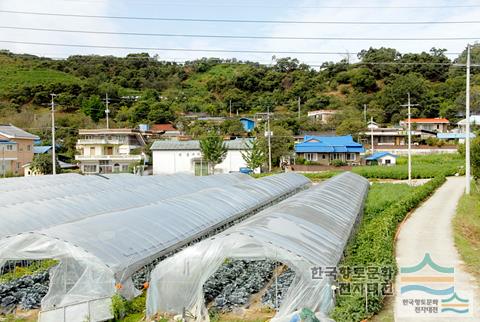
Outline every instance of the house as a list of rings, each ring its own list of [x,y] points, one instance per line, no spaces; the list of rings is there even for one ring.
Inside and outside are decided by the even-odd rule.
[[[183,133],[174,126],[174,125],[170,123],[167,123],[163,124],[155,124],[151,126],[150,131],[155,134],[160,135],[165,138],[178,138],[178,137],[183,135]]]
[[[51,153],[52,147],[53,146],[34,146],[33,149],[34,155],[40,154],[44,154]]]
[[[362,133],[365,137],[367,143],[371,146],[372,136],[373,138],[373,142],[375,146],[394,146],[405,145],[406,143],[407,132],[402,128],[391,128],[373,127],[373,126],[367,131]],[[417,133],[413,133],[416,131],[412,131],[412,135],[420,135]]]
[[[295,152],[298,157],[301,157],[308,161],[315,162],[324,165],[331,165],[333,160],[339,160],[351,165],[359,164],[361,160],[359,155],[365,151],[363,146],[353,140],[352,136],[349,135],[345,136],[330,136],[332,137],[324,136],[305,136],[304,141],[295,145]]]
[[[243,126],[245,131],[247,132],[251,132],[255,127],[255,121],[253,119],[242,117],[241,119],[240,117],[240,122],[241,122]]]
[[[471,128],[475,126],[480,126],[480,115],[471,115],[470,118],[470,122]],[[466,123],[467,123],[466,119],[463,119],[457,123],[458,128],[459,132],[464,133],[466,132]]]
[[[23,175],[24,173],[23,166],[32,161],[34,153],[33,152],[34,140],[40,140],[38,136],[29,133],[11,124],[0,124],[0,171],[2,175],[8,172],[18,175]]]
[[[200,143],[198,140],[180,141],[176,141],[156,140],[151,147],[153,158],[153,174],[189,173],[197,175],[203,175],[208,173],[208,164],[202,158],[200,147]],[[242,152],[248,149],[250,139],[237,139],[224,142],[228,150],[226,157],[221,164],[216,165],[215,171],[221,173],[238,172],[242,168],[248,167],[247,166],[242,156]]]
[[[377,152],[370,156],[365,159],[367,164],[374,165],[388,165],[386,166],[394,165],[396,164],[396,160],[397,156],[388,152]]]
[[[34,171],[31,167],[31,163],[28,163],[23,166],[24,170],[24,176],[40,176],[45,174],[35,170]],[[65,162],[61,161],[57,159],[58,165],[61,170],[74,170],[79,168],[76,164],[72,164]]]
[[[337,112],[337,110],[317,110],[315,111],[309,111],[307,115],[308,115],[308,117],[320,122],[324,124],[328,123],[334,116]]]
[[[439,132],[443,133],[448,132],[448,127],[449,123],[448,119],[444,118],[411,118],[411,126],[412,130],[426,131],[438,133]],[[400,125],[406,129],[408,126],[408,119],[407,119],[400,122]]]
[[[132,164],[145,161],[146,157],[140,150],[146,143],[142,134],[139,130],[133,129],[80,129],[79,136],[76,147],[78,153],[75,157],[75,160],[79,161],[79,165],[82,172],[87,174],[127,172]]]
[[[457,142],[463,144],[465,143],[466,135],[466,133],[437,133],[437,138],[444,141],[451,142],[454,144]],[[473,133],[470,133],[470,138],[472,139],[476,137],[477,136]]]

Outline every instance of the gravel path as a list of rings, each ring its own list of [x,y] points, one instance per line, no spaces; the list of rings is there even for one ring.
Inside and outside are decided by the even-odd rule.
[[[395,321],[403,322],[418,321],[452,322],[469,321],[480,321],[480,300],[478,283],[473,276],[465,271],[463,263],[454,245],[452,220],[455,214],[457,204],[464,191],[464,177],[450,177],[446,183],[435,192],[433,196],[417,209],[403,225],[398,236],[396,247],[396,259],[399,270],[403,267],[413,267],[420,263],[426,254],[430,254],[432,261],[439,266],[454,268],[454,275],[447,272],[442,273],[427,266],[415,272],[404,272],[404,274],[398,274],[396,282]],[[462,298],[469,300],[470,305],[468,313],[452,313],[447,317],[443,315],[433,315],[422,310],[421,313],[416,312],[412,304],[406,304],[405,299],[439,299],[438,311],[448,307],[442,305],[441,299],[447,300],[452,294],[437,296],[418,291],[401,292],[402,286],[404,291],[408,290],[405,286],[421,284],[435,290],[446,289],[454,286],[454,291]],[[454,300],[450,304],[454,304],[456,309],[465,309],[464,303],[458,300]],[[416,275],[421,277],[422,281],[412,281],[411,278]],[[420,305],[415,304],[415,306],[425,308],[429,304],[420,302]],[[432,277],[442,276],[443,280],[437,279],[432,283]],[[449,277],[454,277],[454,282],[444,280]],[[429,282],[425,281],[426,275],[430,278]],[[409,281],[405,280],[405,276],[411,279]]]

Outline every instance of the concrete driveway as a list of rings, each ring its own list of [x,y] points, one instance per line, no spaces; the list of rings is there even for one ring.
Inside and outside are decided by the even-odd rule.
[[[396,280],[395,301],[395,321],[405,322],[416,321],[454,321],[480,321],[480,300],[478,283],[473,276],[465,271],[464,266],[454,245],[452,221],[458,201],[464,192],[464,177],[452,177],[447,179],[446,183],[435,192],[433,196],[417,209],[404,224],[401,228],[396,245],[396,257],[399,273]]]

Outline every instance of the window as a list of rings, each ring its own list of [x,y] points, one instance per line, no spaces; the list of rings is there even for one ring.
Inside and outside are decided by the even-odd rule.
[[[330,155],[330,159],[333,160],[340,160],[341,158],[341,154],[339,153],[331,153]]]
[[[21,166],[20,162],[17,162],[17,170],[20,169],[20,164]]]
[[[13,151],[13,145],[7,145],[7,151]]]
[[[386,165],[391,164],[391,160],[389,159],[385,159],[385,164],[388,164]]]
[[[322,154],[322,159],[325,159],[326,157],[326,155],[324,154]]]
[[[31,145],[27,145],[27,151],[31,151]]]
[[[109,165],[110,164],[110,160],[100,160],[99,163],[100,161],[100,165]]]
[[[84,165],[83,167],[83,171],[86,173],[96,173],[97,171],[97,166],[95,165]]]
[[[90,147],[90,156],[94,156],[95,154],[95,148],[94,147]]]
[[[122,165],[122,172],[128,172],[128,165]]]
[[[356,156],[355,153],[347,153],[346,156],[346,160],[349,161],[354,161],[356,160]]]
[[[317,161],[317,153],[305,153],[305,159],[308,161]]]
[[[182,153],[178,153],[178,156],[181,157],[182,155]]]

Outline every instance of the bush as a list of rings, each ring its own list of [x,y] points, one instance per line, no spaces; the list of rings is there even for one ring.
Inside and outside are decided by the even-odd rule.
[[[144,292],[143,294],[135,298],[130,301],[128,301],[120,295],[116,294],[112,297],[112,315],[114,316],[114,320],[118,321],[123,319],[129,315],[132,315],[140,313],[144,314],[146,306],[146,293]]]
[[[402,164],[388,167],[384,166],[368,166],[354,167],[351,171],[367,178],[380,179],[392,179],[403,180],[408,179],[408,166]],[[458,173],[463,174],[463,167],[454,163],[450,163],[446,162],[445,164],[413,164],[412,169],[412,179],[433,178],[439,176],[452,176]]]
[[[331,165],[336,167],[345,166],[347,165],[346,162],[345,162],[341,160],[332,160],[331,163]]]

